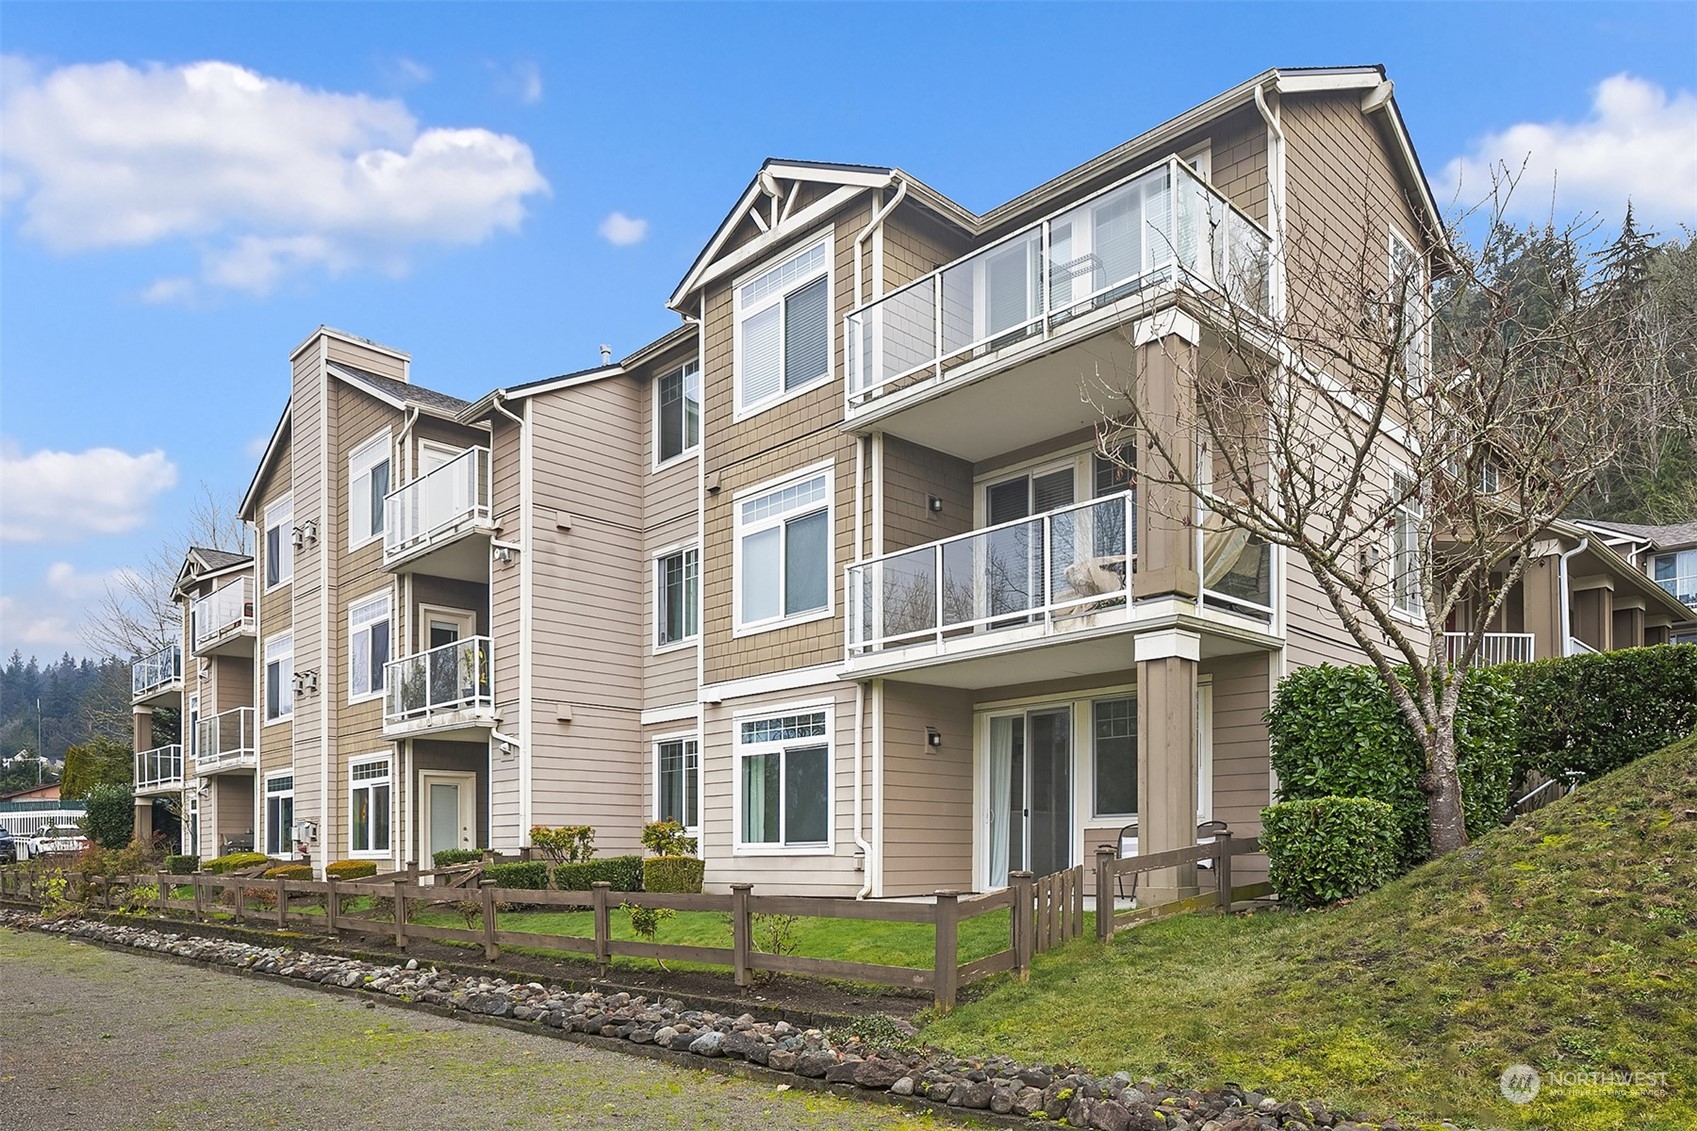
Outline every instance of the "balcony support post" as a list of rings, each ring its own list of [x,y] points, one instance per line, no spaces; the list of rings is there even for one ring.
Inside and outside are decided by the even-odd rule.
[[[1199,564],[1196,560],[1197,529],[1191,518],[1199,508],[1187,490],[1172,483],[1159,483],[1152,478],[1140,484],[1137,499],[1141,514],[1137,588],[1140,596],[1174,595],[1195,600],[1200,592]],[[1178,465],[1174,479],[1195,481],[1197,452],[1181,440],[1193,425],[1195,417],[1193,374],[1186,371],[1196,363],[1194,346],[1176,334],[1137,345],[1133,378],[1135,395],[1144,426],[1162,432]],[[1139,448],[1147,447],[1147,441],[1138,437]]]
[[[1199,634],[1176,629],[1139,635],[1134,642],[1137,675],[1139,852],[1148,855],[1194,845],[1198,809],[1199,709],[1198,665],[1201,644]],[[1195,864],[1148,873],[1142,881],[1147,905],[1154,906],[1196,894]]]

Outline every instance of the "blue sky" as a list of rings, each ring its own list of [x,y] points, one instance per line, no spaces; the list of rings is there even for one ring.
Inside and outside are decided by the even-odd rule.
[[[594,364],[603,341],[621,355],[676,325],[663,301],[766,155],[898,165],[980,212],[1271,66],[1384,63],[1439,199],[1449,199],[1457,162],[1532,156],[1546,206],[1550,168],[1559,169],[1558,210],[1598,209],[1614,224],[1629,194],[1663,231],[1697,215],[1697,3],[1037,5],[95,4],[6,2],[0,35],[0,597],[0,652],[82,653],[79,624],[106,581],[175,530],[200,484],[239,493],[285,398],[288,351],[322,322],[409,350],[417,382],[464,396]]]

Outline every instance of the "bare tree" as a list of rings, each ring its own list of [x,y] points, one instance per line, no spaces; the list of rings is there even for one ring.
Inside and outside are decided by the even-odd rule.
[[[1430,260],[1446,278],[1428,297],[1426,255],[1387,253],[1386,221],[1363,201],[1359,229],[1291,228],[1281,242],[1286,301],[1271,313],[1240,299],[1213,296],[1200,346],[1162,349],[1185,391],[1173,398],[1143,398],[1114,374],[1085,394],[1109,417],[1100,432],[1100,451],[1112,460],[1128,438],[1137,441],[1139,479],[1170,500],[1177,521],[1282,546],[1292,566],[1309,572],[1348,632],[1380,674],[1423,750],[1432,848],[1439,855],[1467,843],[1454,737],[1461,680],[1549,524],[1628,450],[1637,421],[1654,418],[1664,391],[1653,342],[1619,314],[1626,297],[1597,266],[1585,221],[1543,232],[1554,253],[1531,267],[1545,273],[1535,289],[1509,283],[1498,238],[1514,229],[1493,221],[1482,244],[1470,247],[1457,221]],[[1499,222],[1514,185],[1504,174],[1479,211]],[[1456,653],[1446,647],[1445,628],[1464,634]],[[1227,287],[1241,299],[1254,286]]]

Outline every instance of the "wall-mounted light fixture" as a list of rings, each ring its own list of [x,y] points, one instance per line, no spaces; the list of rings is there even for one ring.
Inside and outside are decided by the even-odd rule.
[[[305,543],[305,534],[303,526],[297,526],[292,527],[291,534],[291,543],[294,548],[299,549],[303,547]]]
[[[926,731],[926,745],[929,752],[934,752],[942,747],[943,741],[940,731],[934,727],[927,726]]]
[[[503,564],[511,564],[514,554],[522,549],[520,544],[492,539],[491,543],[492,559]]]
[[[929,495],[927,499],[928,510],[932,513],[941,513],[944,504],[939,496]]]

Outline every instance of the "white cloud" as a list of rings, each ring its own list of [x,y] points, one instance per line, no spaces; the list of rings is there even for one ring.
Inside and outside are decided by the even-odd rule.
[[[224,62],[138,67],[119,62],[70,66],[43,73],[10,56],[0,88],[0,193],[21,212],[20,231],[60,254],[185,240],[201,253],[203,284],[262,294],[301,272],[374,268],[393,273],[406,270],[409,252],[422,245],[473,245],[521,225],[527,198],[550,191],[528,146],[517,138],[478,128],[422,128],[400,100],[311,89]],[[142,294],[144,301],[181,301],[194,296],[185,279],[162,279]]]
[[[83,647],[80,635],[68,616],[58,612],[42,612],[38,603],[31,600],[27,605],[9,596],[2,596],[0,600],[0,646],[6,656],[15,648],[27,655],[33,654],[54,658],[64,650],[80,651]]]
[[[104,594],[112,587],[121,585],[134,579],[134,572],[122,567],[102,572],[90,573],[82,572],[70,562],[58,561],[50,565],[45,576],[46,585],[54,593],[72,600],[84,600]]]
[[[26,542],[75,540],[92,534],[118,534],[137,528],[148,519],[147,508],[154,496],[175,486],[179,473],[160,449],[134,456],[112,448],[92,448],[82,452],[42,450],[26,456],[11,442],[0,446],[0,476],[6,487],[0,502],[0,541]]]
[[[1445,171],[1446,183],[1463,204],[1482,198],[1489,191],[1492,168],[1518,172],[1525,161],[1526,169],[1509,209],[1516,218],[1535,221],[1548,218],[1553,184],[1557,219],[1592,210],[1618,221],[1629,197],[1642,224],[1668,232],[1678,223],[1697,221],[1697,95],[1682,89],[1672,94],[1650,82],[1622,72],[1595,87],[1590,116],[1579,122],[1522,122],[1479,139],[1467,155],[1451,160]]]
[[[621,212],[615,211],[606,217],[598,227],[598,234],[614,246],[629,246],[641,242],[646,236],[649,224],[646,219],[628,217]]]
[[[250,438],[243,447],[243,453],[248,459],[256,461],[263,457],[270,443],[270,435],[262,434]]]
[[[433,73],[430,67],[415,60],[403,56],[394,58],[392,69],[396,76],[408,84],[418,85],[429,83],[433,78]]]
[[[543,99],[543,84],[538,65],[533,62],[519,62],[512,67],[512,76],[519,101],[525,105],[535,105]]]

